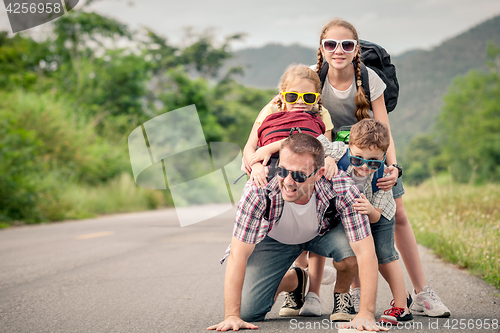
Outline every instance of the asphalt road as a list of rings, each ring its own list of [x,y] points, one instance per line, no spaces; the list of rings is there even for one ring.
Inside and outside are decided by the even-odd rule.
[[[234,211],[200,223],[181,228],[174,209],[109,216],[93,219],[13,228],[0,231],[0,332],[204,332],[206,327],[223,320],[223,288],[225,268],[218,263],[231,239]],[[493,320],[500,321],[500,291],[459,269],[443,263],[424,248],[420,248],[426,276],[434,279],[433,288],[452,312],[451,318],[437,320],[422,316],[415,316],[415,324],[397,331],[409,329],[416,332],[459,331],[466,325],[466,331],[500,332],[499,325],[494,330]],[[281,295],[265,322],[257,323],[260,332],[335,331],[327,322],[332,308],[332,285],[322,287],[321,294],[324,315],[319,318],[279,318],[278,311],[283,299]],[[377,317],[383,313],[392,298],[385,282],[380,278],[377,302]],[[210,207],[201,207],[193,214],[205,214]],[[479,324],[483,327],[489,322],[490,330],[479,330]],[[407,277],[407,289],[411,291],[411,285]]]

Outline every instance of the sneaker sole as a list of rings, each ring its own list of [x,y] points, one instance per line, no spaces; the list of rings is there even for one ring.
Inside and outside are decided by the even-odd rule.
[[[412,313],[419,315],[424,315],[429,317],[444,318],[449,317],[451,314],[451,312],[447,311],[443,313],[433,313],[425,311],[415,309],[411,309]]]
[[[301,316],[308,317],[318,317],[322,315],[321,310],[319,313],[311,311],[303,311],[303,307],[299,312],[300,317]]]
[[[298,316],[300,311],[300,309],[296,309],[284,308],[279,311],[279,316],[284,317]]]
[[[394,326],[397,326],[399,322],[400,323],[404,323],[413,322],[415,321],[412,319],[403,321],[399,321],[386,318],[380,318],[379,321],[381,323],[389,323]]]
[[[345,321],[347,322],[353,319],[356,315],[354,314],[352,315],[344,313],[336,313],[330,315],[330,321],[334,322],[341,321]]]

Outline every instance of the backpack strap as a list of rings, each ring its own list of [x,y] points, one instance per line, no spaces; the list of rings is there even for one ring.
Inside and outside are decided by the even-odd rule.
[[[324,217],[330,219],[330,229],[331,229],[337,226],[337,225],[341,223],[341,219],[339,214],[336,208],[335,201],[335,197],[329,200],[329,205],[326,210],[325,213]]]
[[[338,168],[341,170],[346,171],[350,164],[349,159],[347,151],[337,163]]]
[[[321,88],[323,88],[324,84],[325,83],[328,72],[329,65],[328,62],[324,61],[322,65],[319,73],[319,77],[321,82]]]
[[[372,180],[372,189],[373,193],[377,193],[375,192],[379,191],[379,187],[377,185],[378,178],[379,179],[384,177],[384,166],[382,165],[375,173]]]
[[[360,66],[361,72],[361,76],[362,86],[364,90],[367,101],[370,103],[370,109],[371,107],[371,102],[370,89],[368,73],[367,67],[361,62]]]
[[[278,129],[270,132],[265,135],[264,138],[272,134],[282,132],[289,132],[289,136],[290,136],[295,132],[302,133],[302,131],[309,132],[312,134],[316,134],[318,136],[322,133],[318,133],[314,130],[307,127],[292,127],[290,128]]]
[[[268,188],[266,195],[266,210],[264,216],[265,219],[268,220],[269,220],[270,210],[271,204],[271,200],[269,196],[270,191]]]

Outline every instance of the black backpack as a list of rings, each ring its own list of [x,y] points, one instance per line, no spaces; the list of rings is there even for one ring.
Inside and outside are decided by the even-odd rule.
[[[362,86],[364,89],[367,100],[370,102],[370,92],[368,74],[366,66],[374,70],[387,86],[384,92],[384,98],[387,112],[390,112],[394,110],[397,104],[399,93],[399,84],[396,75],[396,67],[391,63],[390,56],[384,48],[377,44],[368,41],[360,40],[361,54],[361,74]],[[323,86],[327,76],[329,66],[327,62],[324,61],[319,74],[322,85]]]

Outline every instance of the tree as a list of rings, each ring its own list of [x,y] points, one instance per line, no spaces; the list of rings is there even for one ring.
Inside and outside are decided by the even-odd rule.
[[[488,51],[490,72],[486,73],[473,71],[462,77],[457,77],[453,82],[444,98],[444,105],[436,127],[443,150],[443,157],[450,165],[453,178],[461,182],[472,181],[480,182],[491,181],[500,181],[500,61],[499,57],[500,49],[490,44]]]
[[[218,48],[216,45],[215,39],[210,31],[206,31],[198,35],[194,35],[189,29],[187,35],[188,39],[192,39],[193,37],[197,40],[184,49],[182,53],[182,58],[185,64],[190,68],[194,67],[199,74],[206,79],[218,77],[220,67],[222,66],[224,61],[232,56],[232,54],[229,50],[230,45],[233,41],[242,39],[245,34],[235,34],[226,38],[222,44]]]
[[[437,143],[434,135],[422,134],[414,137],[405,148],[404,153],[404,162],[403,160],[405,182],[412,184],[419,184],[431,176],[434,171],[441,171],[436,162],[436,157],[440,154],[441,149],[438,143]]]
[[[28,37],[24,37],[20,34],[16,34],[10,39],[7,32],[0,31],[0,89],[5,90],[17,87],[30,88],[36,83],[41,70],[39,65],[41,61],[47,58],[50,53],[49,48],[49,42],[43,42],[39,43]]]

